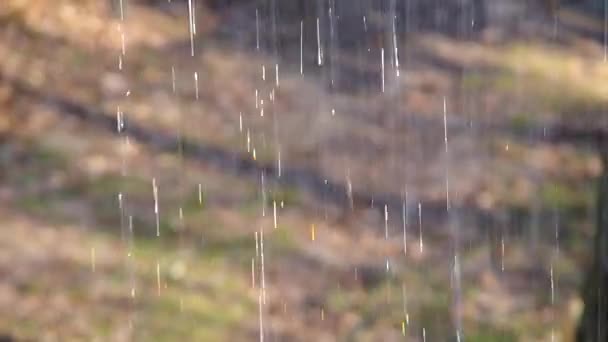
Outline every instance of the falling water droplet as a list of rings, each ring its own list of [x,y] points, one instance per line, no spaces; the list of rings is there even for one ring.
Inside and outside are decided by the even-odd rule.
[[[277,223],[277,208],[276,201],[273,200],[273,217],[274,229],[276,229],[278,228]]]
[[[153,178],[153,189],[154,205],[154,209],[156,225],[156,236],[159,237],[160,235],[160,226],[159,209],[159,205],[158,201],[159,201],[158,193],[158,189],[156,181],[156,178]]]
[[[191,55],[193,58],[195,54],[194,47],[194,34],[195,27],[194,20],[193,5],[192,0],[188,0],[188,4],[189,22],[190,42],[191,51]]]
[[[194,72],[195,91],[195,97],[197,101],[199,98],[199,91],[198,76],[198,72]]]
[[[321,44],[320,22],[320,21],[318,17],[317,17],[316,21],[317,45],[317,62],[320,67],[323,63],[323,50]]]
[[[303,48],[304,30],[304,22],[305,21],[301,20],[300,25],[300,74],[303,75]]]
[[[422,219],[421,204],[419,201],[418,206],[419,232],[419,245],[420,253],[424,252],[423,251],[423,244],[422,225]]]
[[[275,82],[277,89],[280,85],[279,74],[279,65],[277,62],[275,65]]]
[[[381,90],[383,94],[385,91],[385,61],[384,48],[381,48]]]
[[[445,167],[445,175],[446,197],[446,211],[449,211],[450,207],[449,190],[449,161],[448,142],[447,119],[447,101],[445,95],[443,98],[443,114],[444,132],[445,154],[445,160],[446,158]]]

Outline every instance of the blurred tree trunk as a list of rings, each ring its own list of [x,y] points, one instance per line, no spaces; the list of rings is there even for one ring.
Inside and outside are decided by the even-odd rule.
[[[487,15],[486,0],[473,0],[473,11],[475,26],[476,31],[482,30],[486,27],[487,23]]]
[[[579,324],[577,335],[577,340],[581,342],[603,342],[608,341],[608,140],[605,136],[599,145],[602,162],[602,173],[598,182],[597,192],[596,217],[596,230],[594,242],[594,256],[592,265],[587,275],[582,294],[585,306],[584,311]]]
[[[601,14],[605,8],[606,4],[605,0],[582,0],[574,1],[576,0],[571,0],[568,2],[576,3],[580,3],[584,5],[589,9],[599,12]]]
[[[120,18],[121,16],[121,4],[120,2],[121,0],[108,0],[109,2],[109,7],[112,15],[116,18]],[[123,0],[123,1],[127,1],[125,0]]]

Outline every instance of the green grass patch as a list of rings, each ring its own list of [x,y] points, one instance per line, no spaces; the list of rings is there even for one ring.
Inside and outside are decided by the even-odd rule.
[[[505,330],[495,329],[488,327],[482,327],[477,330],[465,335],[465,341],[472,342],[513,342],[518,341],[517,335],[513,332]]]
[[[544,205],[549,208],[555,208],[562,212],[567,212],[573,214],[584,214],[593,205],[594,197],[594,193],[590,186],[572,185],[565,183],[553,182],[542,185],[540,192],[541,199]]]

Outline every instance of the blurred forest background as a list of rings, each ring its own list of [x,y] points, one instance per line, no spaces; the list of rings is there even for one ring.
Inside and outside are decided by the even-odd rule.
[[[403,341],[608,341],[608,119],[607,6],[601,0],[1,0],[0,7],[0,341]]]

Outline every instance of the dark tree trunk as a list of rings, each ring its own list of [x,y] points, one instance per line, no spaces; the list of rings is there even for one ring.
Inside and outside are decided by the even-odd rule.
[[[482,30],[486,27],[487,23],[487,12],[485,0],[473,0],[473,13],[475,24],[475,30],[480,31],[478,30]]]
[[[598,182],[597,192],[596,217],[596,233],[594,241],[594,256],[592,265],[583,288],[584,311],[580,321],[577,333],[577,341],[582,342],[603,342],[608,341],[608,139],[603,139],[599,146],[602,160],[602,173]]]

